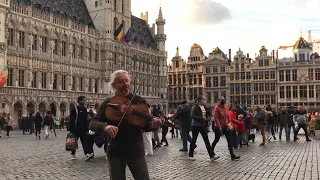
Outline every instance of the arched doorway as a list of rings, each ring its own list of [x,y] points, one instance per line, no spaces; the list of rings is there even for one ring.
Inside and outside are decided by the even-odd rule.
[[[35,114],[35,107],[33,103],[31,102],[30,101],[27,105],[27,112],[29,116],[29,113]]]
[[[96,111],[98,111],[100,106],[97,102],[94,107]]]
[[[23,114],[23,107],[21,103],[20,102],[16,102],[14,105],[14,108],[13,115],[11,115],[13,119],[13,123],[16,124],[18,124],[20,128],[21,126],[21,118]]]
[[[60,106],[60,117],[65,117],[67,115],[66,112],[66,105],[63,103],[61,103]]]
[[[40,103],[38,107],[39,112],[42,116],[43,118],[46,114],[46,111],[47,109],[45,104],[44,103]]]
[[[5,112],[6,113],[10,113],[10,107],[6,102],[2,102],[1,105],[1,113]]]
[[[51,103],[50,106],[50,111],[53,116],[56,116],[56,105],[53,103]]]

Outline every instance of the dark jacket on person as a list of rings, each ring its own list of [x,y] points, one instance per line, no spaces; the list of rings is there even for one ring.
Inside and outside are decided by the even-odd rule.
[[[81,107],[77,106],[77,113],[75,107],[71,109],[70,115],[69,130],[74,134],[79,137],[84,136],[88,134],[89,128],[88,112],[86,107]]]
[[[35,116],[34,120],[35,122],[35,128],[41,128],[41,125],[43,120],[41,116]]]
[[[108,157],[127,158],[138,158],[144,156],[145,152],[144,153],[143,132],[148,132],[153,131],[151,127],[152,123],[150,120],[145,127],[141,128],[129,123],[128,120],[124,119],[123,120],[120,125],[119,125],[119,121],[113,121],[108,119],[105,115],[105,111],[108,103],[110,99],[106,99],[101,105],[97,114],[91,121],[89,126],[90,130],[95,131],[95,133],[101,134],[105,133],[104,128],[108,125],[119,126],[118,133],[115,138],[111,139],[110,144],[107,149],[107,153]],[[145,99],[139,96],[135,95],[133,99],[132,104],[137,104],[139,103],[146,104]],[[130,99],[134,96],[130,93],[127,98]]]
[[[210,116],[211,116],[207,110],[206,111],[206,115],[207,117],[204,117],[203,118],[203,114],[199,104],[195,104],[192,109],[191,112],[192,121],[191,124],[193,126],[198,126],[196,127],[203,126],[207,126],[207,122],[208,122],[207,118],[208,117]],[[204,108],[206,109],[205,105]]]
[[[255,119],[256,117],[256,121],[257,119],[258,124],[262,125],[266,125],[267,124],[266,117],[265,119],[266,114],[264,110],[260,109],[259,109],[257,113],[254,117]]]
[[[289,113],[285,111],[282,111],[279,115],[279,121],[280,125],[284,125],[288,124],[290,117]]]
[[[46,115],[44,119],[44,123],[42,124],[49,126],[53,126],[54,124],[54,120],[52,116],[50,115]]]
[[[181,107],[177,110],[177,114],[176,116],[177,120],[181,127],[190,127],[191,125],[192,118],[191,117],[191,108],[188,106],[184,106],[186,107]]]

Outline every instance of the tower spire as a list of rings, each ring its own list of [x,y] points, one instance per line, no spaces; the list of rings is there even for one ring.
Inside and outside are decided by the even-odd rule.
[[[158,20],[163,20],[162,10],[161,5],[159,9]]]

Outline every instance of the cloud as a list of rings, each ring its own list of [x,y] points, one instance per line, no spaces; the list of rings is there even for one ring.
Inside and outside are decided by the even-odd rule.
[[[184,24],[189,25],[207,25],[218,24],[222,22],[231,18],[231,15],[229,9],[222,4],[211,0],[186,0],[187,5],[183,11],[183,13],[180,13],[180,19]]]

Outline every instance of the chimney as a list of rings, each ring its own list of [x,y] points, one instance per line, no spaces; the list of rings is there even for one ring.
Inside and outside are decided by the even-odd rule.
[[[228,52],[229,56],[229,60],[232,61],[231,54],[231,49],[229,49]]]
[[[249,53],[247,53],[247,57],[249,60]]]
[[[278,61],[278,49],[276,52],[276,58]]]
[[[275,50],[272,50],[272,60],[275,61]]]

